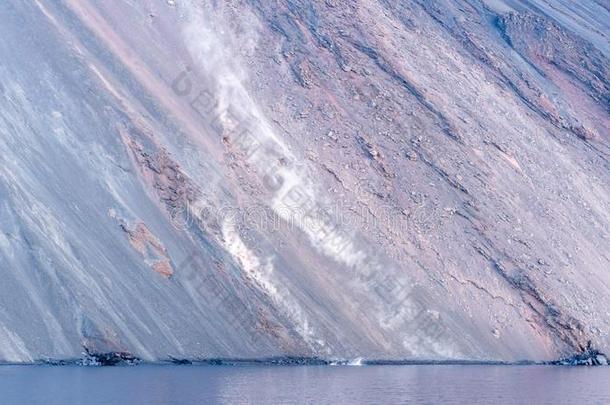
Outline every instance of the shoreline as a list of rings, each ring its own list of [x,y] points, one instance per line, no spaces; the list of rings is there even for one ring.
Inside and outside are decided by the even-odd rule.
[[[340,366],[349,367],[372,366],[549,366],[572,367],[601,367],[608,366],[608,364],[590,364],[582,363],[572,359],[566,359],[550,361],[525,360],[513,361],[452,359],[440,360],[408,359],[399,359],[395,360],[389,359],[325,359],[313,357],[275,357],[271,358],[254,358],[250,359],[232,358],[186,359],[173,358],[156,361],[148,361],[135,358],[126,359],[122,358],[114,358],[104,361],[89,358],[67,359],[58,360],[54,359],[42,360],[27,363],[17,362],[0,362],[0,367],[15,366],[24,366],[81,367],[124,367],[147,366],[193,366],[197,367],[214,366],[234,367],[243,366],[266,366],[282,367],[317,366]]]

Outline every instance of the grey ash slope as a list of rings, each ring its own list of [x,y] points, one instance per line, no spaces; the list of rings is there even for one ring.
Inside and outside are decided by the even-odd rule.
[[[10,1],[0,11],[0,277],[0,361],[21,362],[79,358],[85,349],[92,353],[127,352],[146,360],[296,356],[329,358],[513,360],[552,360],[591,349],[610,352],[610,167],[609,163],[610,83],[609,9],[604,2],[534,1],[243,1],[207,6],[185,1]],[[303,205],[294,211],[287,201],[299,200],[319,214],[307,217]]]

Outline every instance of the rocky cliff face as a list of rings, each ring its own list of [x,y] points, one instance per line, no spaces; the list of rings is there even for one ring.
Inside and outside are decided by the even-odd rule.
[[[610,60],[610,12],[606,2],[497,0],[459,1],[232,1],[220,2],[172,1],[8,0],[0,13],[0,361],[19,362],[92,356],[151,360],[183,359],[295,357],[392,359],[549,360],[610,351]]]

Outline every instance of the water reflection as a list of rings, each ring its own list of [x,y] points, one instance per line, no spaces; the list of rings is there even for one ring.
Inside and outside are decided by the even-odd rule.
[[[610,403],[610,368],[577,368],[521,366],[470,366],[376,366],[354,367],[242,367],[148,366],[109,368],[45,367],[8,366],[0,368],[0,403],[5,404],[147,404],[272,404],[313,403],[317,404],[390,403],[431,403],[558,404],[582,401],[593,403]]]

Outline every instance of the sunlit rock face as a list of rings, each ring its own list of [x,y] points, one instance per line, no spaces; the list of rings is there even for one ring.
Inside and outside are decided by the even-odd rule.
[[[385,359],[552,360],[590,351],[610,353],[610,78],[609,11],[604,1],[334,1],[175,1],[7,0],[0,11],[0,362],[79,358],[109,352],[105,359],[138,358],[143,360],[294,357],[334,359]]]

